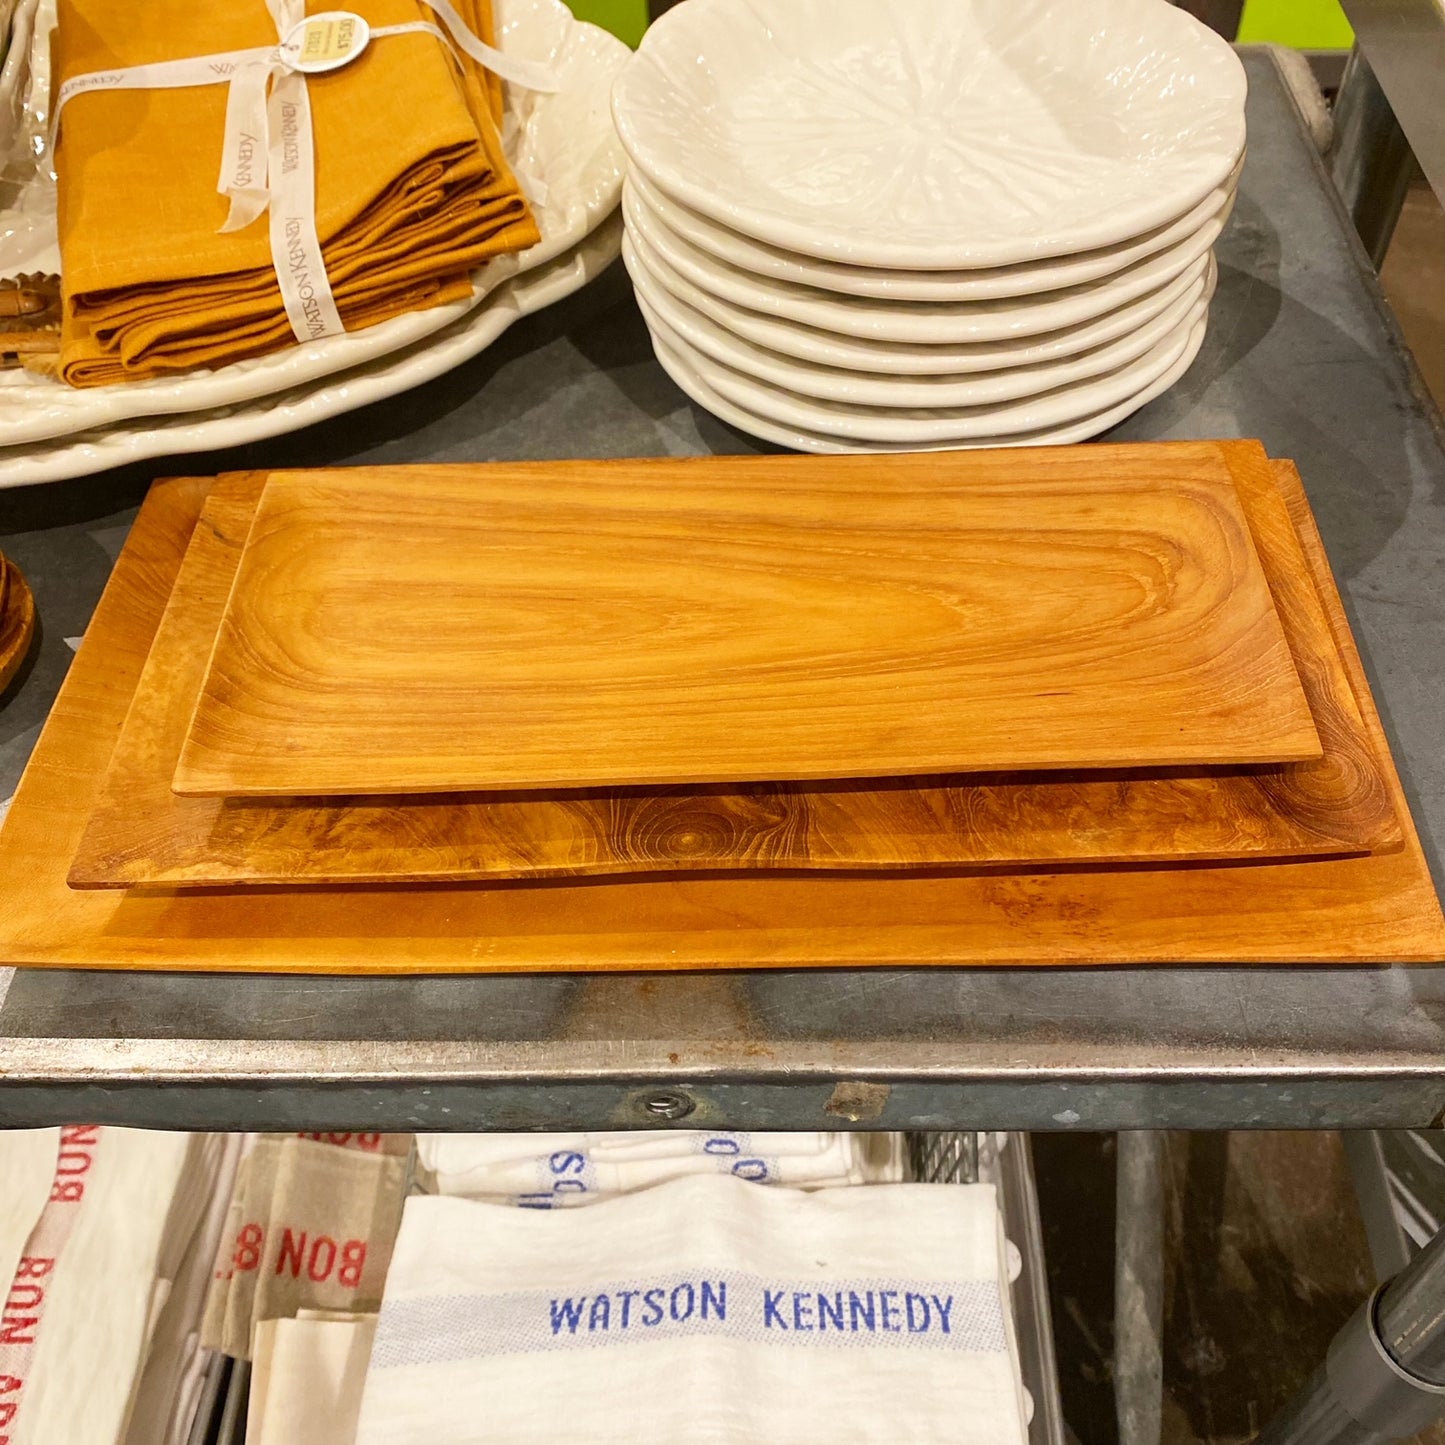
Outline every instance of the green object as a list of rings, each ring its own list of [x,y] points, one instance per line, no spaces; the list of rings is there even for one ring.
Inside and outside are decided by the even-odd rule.
[[[1243,42],[1273,42],[1309,49],[1347,49],[1353,44],[1353,33],[1338,0],[1246,0],[1238,38]],[[601,26],[635,49],[648,25],[647,0],[568,0],[578,18]]]
[[[609,31],[633,48],[639,43],[648,23],[648,10],[646,0],[569,0],[570,6],[577,18],[597,25]]]
[[[1349,49],[1353,43],[1353,31],[1338,0],[1246,0],[1238,37],[1240,42],[1272,42],[1304,49]]]

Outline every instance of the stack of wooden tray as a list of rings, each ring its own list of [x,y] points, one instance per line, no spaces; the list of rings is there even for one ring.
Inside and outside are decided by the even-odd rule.
[[[934,964],[1435,961],[1445,957],[1441,911],[1297,473],[1252,442],[1203,442],[852,458],[725,458],[252,473],[158,482],[147,499],[0,835],[0,963],[60,966],[400,972]]]

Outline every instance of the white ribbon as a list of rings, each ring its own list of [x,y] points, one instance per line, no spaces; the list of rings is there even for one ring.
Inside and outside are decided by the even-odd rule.
[[[295,38],[306,17],[304,0],[265,0],[280,38],[276,46],[233,51],[84,74],[64,82],[57,96],[52,124],[57,128],[64,106],[78,95],[101,90],[173,88],[225,84],[229,86],[218,189],[230,204],[221,232],[242,230],[269,210],[269,234],[273,263],[286,313],[296,339],[303,343],[344,332],[326,270],[316,226],[314,141],[306,66]],[[349,54],[320,68],[333,69],[362,53],[371,39],[406,33],[431,33],[454,54],[457,48],[501,78],[529,90],[551,93],[559,89],[556,77],[547,65],[509,56],[478,39],[448,0],[424,0],[451,34],[425,20],[364,30],[362,42]]]

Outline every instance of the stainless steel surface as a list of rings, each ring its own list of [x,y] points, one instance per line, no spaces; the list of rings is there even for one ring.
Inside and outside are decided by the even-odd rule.
[[[1164,1134],[1151,1130],[1135,1130],[1117,1134],[1113,1383],[1116,1402],[1119,1445],[1160,1445],[1162,1424],[1164,1277]]]
[[[1437,0],[1343,0],[1343,7],[1354,28],[1357,44],[1365,53],[1415,155],[1438,196],[1445,204],[1445,78],[1445,7]]]
[[[1330,158],[1331,174],[1377,271],[1382,265],[1417,164],[1393,111],[1363,51],[1357,46],[1352,53],[1341,81],[1334,111],[1334,138]]]
[[[1445,968],[1220,968],[828,971],[725,974],[374,979],[21,971],[0,1011],[0,1125],[87,1119],[180,1127],[346,1129],[669,1127],[646,1100],[675,1092],[694,1105],[687,1126],[756,1128],[1162,1128],[1427,1126],[1445,1109]],[[1445,588],[1445,460],[1436,417],[1380,296],[1375,278],[1268,54],[1248,51],[1250,147],[1238,206],[1219,248],[1220,282],[1204,352],[1180,385],[1111,434],[1117,439],[1245,435],[1300,463],[1436,874],[1445,833]],[[758,446],[689,405],[656,365],[624,276],[617,268],[567,303],[518,325],[492,351],[420,391],[301,434],[225,454],[166,462],[168,473],[358,462],[751,451]],[[34,673],[0,716],[0,788],[27,749],[103,579],[107,556],[154,467],[0,498],[0,545],[35,582],[46,631]],[[872,1116],[840,1111],[835,1087],[869,1083]]]

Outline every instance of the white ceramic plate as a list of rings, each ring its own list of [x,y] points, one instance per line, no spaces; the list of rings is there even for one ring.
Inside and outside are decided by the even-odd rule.
[[[767,385],[745,372],[712,361],[683,340],[643,305],[650,330],[717,394],[752,413],[791,427],[864,442],[917,446],[1039,432],[1062,427],[1107,410],[1140,393],[1175,364],[1188,345],[1192,326],[1181,326],[1137,360],[1108,376],[1065,386],[1048,393],[993,405],[928,409],[857,407],[813,399],[792,391]]]
[[[442,375],[489,347],[515,320],[560,301],[601,273],[618,256],[622,233],[621,217],[615,214],[576,247],[544,265],[500,285],[489,297],[440,333],[351,371],[246,405],[209,412],[114,424],[74,437],[37,446],[0,449],[0,488],[62,480],[157,456],[186,454],[235,446],[284,434],[397,394]]]
[[[629,169],[627,183],[664,224],[700,250],[741,269],[784,282],[852,295],[884,299],[930,302],[974,301],[1055,291],[1111,275],[1196,233],[1214,214],[1228,214],[1239,178],[1239,166],[1224,183],[1179,219],[1120,245],[1081,252],[1075,255],[1006,267],[953,271],[920,271],[861,267],[812,258],[758,242],[713,221],[672,198],[649,181],[635,166]]]
[[[1163,251],[1099,281],[1040,295],[968,302],[928,303],[849,296],[795,285],[746,272],[703,252],[674,232],[648,210],[640,194],[624,186],[623,211],[629,231],[639,235],[678,272],[705,291],[753,311],[858,339],[932,345],[955,345],[1015,339],[1080,326],[1161,288],[1206,255],[1221,232],[1225,217],[1216,213],[1197,232]]]
[[[995,446],[1068,445],[1083,442],[1110,429],[1173,386],[1193,364],[1204,338],[1207,322],[1199,321],[1184,351],[1172,367],[1138,394],[1107,410],[1063,427],[1005,437],[950,441],[923,446],[882,443],[870,444],[788,426],[750,412],[719,395],[681,357],[655,336],[654,347],[660,363],[679,387],[699,405],[736,429],[794,451],[825,454],[885,453],[903,451],[968,449]]]
[[[638,232],[629,232],[628,241],[641,263],[673,294],[714,319],[720,325],[755,344],[817,364],[853,370],[910,375],[958,374],[1034,364],[1087,351],[1132,333],[1190,290],[1211,269],[1212,257],[1205,256],[1163,288],[1090,323],[1042,335],[1006,341],[948,346],[860,340],[756,312],[713,296],[671,268]]]
[[[788,250],[860,265],[931,269],[1005,265],[1115,244],[1184,215],[1227,178],[1244,149],[1245,72],[1230,46],[1185,12],[1159,0],[690,0],[655,23],[613,90],[614,117],[630,159],[668,193],[730,228]]]
[[[79,389],[21,371],[0,372],[0,442],[7,447],[85,432],[134,417],[168,415],[248,403],[388,355],[453,325],[500,285],[567,252],[616,208],[624,162],[610,121],[607,100],[610,83],[631,53],[618,39],[594,26],[576,22],[562,0],[498,0],[499,41],[508,52],[551,63],[563,85],[558,94],[529,94],[508,86],[507,151],[513,164],[546,184],[546,204],[536,209],[542,242],[517,256],[499,258],[475,273],[473,297],[464,302],[412,313],[371,328],[208,371],[195,371],[178,377]]]
[[[1156,317],[1118,341],[1059,361],[973,374],[906,377],[820,366],[759,347],[714,323],[708,316],[670,294],[639,260],[630,240],[624,240],[623,255],[641,304],[691,347],[708,357],[762,381],[809,397],[855,406],[926,408],[988,405],[1036,394],[1116,371],[1144,355],[1182,325],[1192,325],[1212,297],[1214,276],[1210,273]]]

